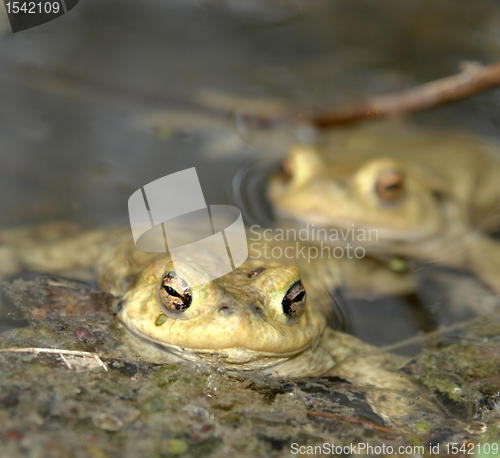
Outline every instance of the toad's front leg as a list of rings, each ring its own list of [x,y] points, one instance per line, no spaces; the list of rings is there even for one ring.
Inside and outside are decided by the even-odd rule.
[[[329,371],[329,375],[337,376],[354,384],[356,388],[363,392],[367,401],[374,412],[384,419],[387,425],[408,432],[417,433],[413,426],[423,421],[443,419],[443,416],[439,408],[432,399],[426,387],[415,382],[398,368],[404,363],[404,358],[382,351],[371,345],[365,343],[350,335],[330,330],[327,342],[331,353],[337,364]]]

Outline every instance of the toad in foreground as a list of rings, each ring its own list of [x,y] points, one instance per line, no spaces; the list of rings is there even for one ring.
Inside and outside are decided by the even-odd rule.
[[[277,377],[310,377],[323,375],[338,376],[352,383],[363,392],[372,409],[388,423],[406,430],[415,420],[440,414],[424,388],[398,370],[399,358],[380,351],[352,336],[332,330],[324,313],[331,298],[323,283],[320,271],[311,268],[300,273],[298,268],[281,264],[275,261],[251,260],[225,276],[197,286],[190,286],[192,278],[199,274],[199,263],[187,261],[176,264],[176,270],[168,256],[141,252],[136,249],[130,236],[110,229],[68,234],[62,240],[53,241],[42,232],[26,234],[13,251],[21,266],[42,271],[61,271],[95,267],[103,289],[121,298],[118,317],[128,331],[123,339],[122,351],[132,359],[137,355],[146,360],[159,363],[181,360],[214,365],[233,375],[248,372]],[[59,230],[56,224],[46,228],[53,234]]]

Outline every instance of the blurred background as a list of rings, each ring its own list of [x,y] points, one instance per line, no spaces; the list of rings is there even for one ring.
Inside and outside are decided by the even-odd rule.
[[[0,228],[64,218],[87,226],[128,224],[127,200],[142,185],[173,172],[196,166],[208,204],[234,203],[234,177],[251,158],[280,158],[294,141],[308,139],[315,134],[286,127],[262,129],[246,124],[238,113],[269,114],[287,112],[298,114],[353,101],[375,94],[396,91],[456,73],[464,60],[487,64],[500,60],[500,3],[486,0],[332,0],[239,0],[82,0],[73,10],[58,19],[35,28],[13,34],[6,22],[0,41]],[[465,129],[500,142],[500,92],[496,90],[412,116],[415,122],[439,128]],[[418,331],[411,322],[397,331],[381,334],[369,317],[356,328],[369,340],[387,344]],[[430,287],[423,293],[431,304],[440,295]],[[408,313],[393,307],[387,314]],[[373,306],[357,304],[364,313]],[[376,309],[384,323],[383,309]]]
[[[147,182],[190,166],[197,166],[208,204],[231,202],[231,182],[235,171],[246,158],[271,154],[282,155],[299,134],[291,130],[262,132],[238,124],[227,112],[271,113],[281,111],[297,112],[353,101],[368,95],[392,91],[456,73],[461,61],[470,60],[488,63],[500,60],[500,3],[483,0],[372,1],[228,0],[82,0],[71,12],[47,24],[14,34],[6,23],[0,42],[0,228],[52,218],[68,218],[87,225],[128,224],[127,201],[131,193]],[[469,129],[497,139],[500,116],[498,108],[500,91],[491,92],[416,116],[418,122]]]

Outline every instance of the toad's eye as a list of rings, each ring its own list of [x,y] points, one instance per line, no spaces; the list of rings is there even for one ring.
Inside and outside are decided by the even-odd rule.
[[[402,173],[394,170],[390,170],[381,174],[378,179],[376,183],[376,191],[380,199],[384,202],[389,203],[393,203],[402,197],[405,188],[404,183],[404,177]]]
[[[285,158],[281,163],[279,171],[281,177],[283,181],[287,183],[288,182],[293,178],[293,166],[292,162],[289,158]]]
[[[162,283],[159,290],[160,306],[164,312],[179,311],[183,311],[190,307],[192,300],[192,292],[183,279],[179,277],[174,273],[167,273],[163,278]]]
[[[282,306],[284,314],[291,318],[294,318],[298,316],[306,302],[306,292],[304,287],[301,282],[302,281],[298,281],[292,285],[284,297],[282,301]]]

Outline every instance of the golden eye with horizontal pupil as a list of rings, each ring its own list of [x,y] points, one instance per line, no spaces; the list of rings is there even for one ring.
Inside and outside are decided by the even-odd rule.
[[[292,285],[286,294],[282,301],[282,306],[284,314],[291,318],[295,318],[301,311],[306,301],[306,292],[304,287],[301,281],[298,281]]]
[[[392,203],[396,201],[401,198],[404,192],[404,177],[402,173],[394,170],[389,170],[380,175],[376,183],[376,191],[378,195],[381,200],[388,203]]]
[[[174,273],[169,273],[164,276],[159,290],[160,306],[165,312],[178,311],[183,311],[190,307],[192,300],[192,292],[183,279],[178,277]]]

